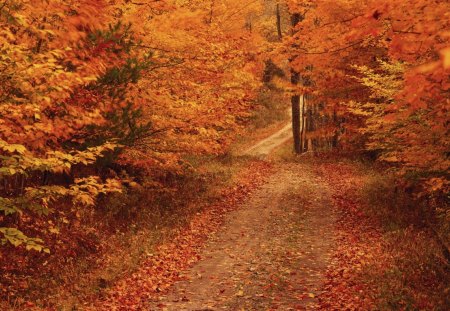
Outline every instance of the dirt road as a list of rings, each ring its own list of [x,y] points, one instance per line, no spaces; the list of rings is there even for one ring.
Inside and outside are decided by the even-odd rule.
[[[295,163],[276,163],[276,172],[265,185],[251,195],[247,202],[227,216],[223,228],[210,240],[201,253],[201,260],[185,273],[187,280],[179,282],[165,295],[148,303],[148,310],[296,310],[315,309],[317,296],[330,260],[333,244],[332,229],[336,217],[333,213],[326,183],[313,173],[312,169],[306,165]],[[281,141],[287,127],[249,150],[254,155],[265,155]]]
[[[292,126],[289,121],[284,127],[274,134],[261,141],[245,151],[243,155],[260,156],[265,156],[272,152],[275,149],[289,140],[292,136]]]

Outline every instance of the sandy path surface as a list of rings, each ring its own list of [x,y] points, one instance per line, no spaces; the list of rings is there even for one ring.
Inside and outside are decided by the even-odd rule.
[[[311,168],[306,165],[295,163],[278,163],[275,174],[238,209],[227,215],[223,228],[210,240],[201,253],[201,260],[185,273],[186,280],[178,282],[168,293],[148,303],[147,310],[296,310],[315,309],[317,295],[323,281],[326,268],[329,264],[333,245],[332,233],[335,216],[332,211],[326,183],[313,173]]]
[[[256,144],[247,150],[242,154],[246,155],[257,156],[265,156],[271,153],[275,149],[287,141],[292,138],[292,125],[290,121],[281,129],[277,132]]]

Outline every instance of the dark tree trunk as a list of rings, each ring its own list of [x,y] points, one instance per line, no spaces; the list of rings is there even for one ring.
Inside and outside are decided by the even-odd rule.
[[[280,6],[278,3],[276,6],[276,18],[277,24],[276,22],[277,28],[278,38],[280,42],[282,39],[282,34],[281,23]]]
[[[335,129],[334,134],[332,140],[331,148],[336,148],[338,147],[339,135],[340,126],[339,121],[338,119],[336,110],[334,110],[333,113],[333,121],[335,125],[336,127],[337,125],[337,129]]]
[[[302,151],[301,135],[300,126],[300,97],[299,95],[295,95],[291,97],[292,113],[292,126],[294,142],[294,151],[299,155]]]
[[[300,119],[301,115],[300,106],[300,95],[296,94],[291,96],[292,116],[292,125],[294,144],[294,151],[298,154],[302,153],[301,129],[300,128],[301,124]],[[296,25],[301,21],[301,15],[297,13],[293,13],[291,17],[292,36],[296,33],[295,29]],[[297,86],[300,81],[300,74],[291,67],[291,83]],[[294,59],[290,59],[290,63],[291,61]]]

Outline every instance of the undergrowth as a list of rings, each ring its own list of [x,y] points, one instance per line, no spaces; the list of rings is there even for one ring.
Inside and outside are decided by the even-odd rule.
[[[0,264],[3,270],[0,279],[0,310],[30,309],[34,307],[52,307],[57,306],[59,310],[76,310],[89,297],[100,294],[109,288],[118,280],[130,274],[138,268],[143,258],[152,254],[158,246],[174,238],[187,223],[207,206],[220,198],[222,190],[233,185],[237,176],[252,160],[246,157],[235,156],[232,151],[220,156],[192,156],[184,158],[190,168],[181,174],[165,173],[150,180],[143,178],[139,184],[128,187],[125,192],[102,197],[96,207],[84,213],[80,219],[72,219],[62,222],[57,218],[61,214],[55,213],[55,219],[49,220],[59,227],[59,231],[45,239],[51,250],[51,254],[46,255],[4,250],[0,255]],[[280,111],[280,102],[270,102],[270,93],[274,93],[268,89],[269,93],[261,95],[254,114],[248,124],[250,128],[263,130],[281,121],[283,116],[273,112]],[[237,142],[233,149],[239,150],[241,145],[253,143],[258,137],[250,135],[245,141]],[[71,205],[58,207],[62,211]]]
[[[157,245],[170,240],[179,233],[180,228],[187,224],[193,216],[202,211],[205,206],[219,198],[221,190],[232,184],[237,173],[247,165],[249,160],[242,157],[231,160],[227,158],[197,157],[189,160],[198,168],[182,176],[172,177],[166,188],[153,188],[135,187],[122,194],[116,194],[103,198],[90,217],[83,217],[83,223],[78,224],[79,230],[66,233],[74,242],[70,256],[64,256],[55,249],[46,261],[36,255],[34,261],[29,258],[27,267],[19,271],[11,271],[9,275],[3,274],[1,280],[3,290],[0,305],[3,310],[36,306],[44,307],[57,305],[61,310],[71,310],[82,303],[83,298],[102,292],[123,276],[133,272],[139,265],[142,258],[152,253]],[[1,260],[21,260],[20,256],[7,257]],[[33,269],[32,264],[42,267],[42,269]]]
[[[380,222],[383,229],[384,247],[392,258],[390,267],[381,274],[373,273],[376,269],[366,271],[374,286],[379,286],[380,290],[378,299],[380,308],[384,310],[399,309],[418,310],[446,310],[450,304],[450,264],[445,247],[429,221],[429,207],[426,200],[416,198],[411,193],[398,186],[396,177],[389,173],[374,171],[369,168],[365,177],[365,187],[360,191],[366,203],[366,213]]]
[[[282,91],[277,89],[273,86],[265,86],[261,91],[257,99],[257,109],[251,118],[251,128],[258,129],[266,127],[271,124],[275,124],[278,122],[283,122],[286,120],[286,116],[288,108],[290,107],[288,99]]]
[[[449,235],[437,212],[433,214],[434,210],[448,210],[444,200],[431,200],[416,196],[414,189],[403,187],[408,182],[391,171],[362,154],[322,153],[308,153],[297,155],[292,152],[292,141],[275,152],[274,157],[277,161],[308,163],[314,167],[327,166],[346,171],[356,179],[361,180],[362,188],[356,190],[354,199],[351,194],[346,194],[350,202],[357,202],[358,208],[369,223],[379,228],[383,254],[364,265],[362,271],[354,270],[355,280],[367,285],[375,294],[373,298],[378,310],[447,310],[450,305],[450,263],[446,247],[450,241],[444,238]],[[362,221],[360,214],[354,214],[355,219]],[[437,201],[440,205],[436,206]]]
[[[289,100],[283,92],[275,87],[266,85],[261,90],[257,99],[254,104],[253,114],[249,117],[249,122],[246,127],[247,129],[243,135],[239,138],[237,143],[233,146],[232,146],[230,155],[238,155],[242,154],[242,151],[252,146],[256,142],[269,136],[284,126],[289,119],[288,114],[290,105]]]

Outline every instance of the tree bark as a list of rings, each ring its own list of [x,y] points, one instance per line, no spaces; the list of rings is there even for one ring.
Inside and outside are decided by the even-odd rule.
[[[306,99],[304,94],[302,95],[301,96],[300,104],[301,112],[301,131],[300,136],[301,148],[301,152],[303,152],[307,151],[306,136],[307,124],[306,105]]]
[[[209,18],[208,24],[211,24],[212,23],[213,15],[214,8],[215,2],[215,0],[212,0],[210,5],[210,9]]]
[[[337,129],[335,129],[334,134],[332,140],[331,148],[336,148],[338,147],[339,133],[340,124],[339,123],[336,110],[334,110],[333,113],[333,121],[334,123],[337,127]]]
[[[296,94],[291,96],[292,116],[292,127],[294,143],[294,151],[298,154],[302,153],[301,128],[300,130],[301,124],[300,120],[301,116],[300,103],[300,95]],[[298,13],[291,14],[291,19],[292,35],[295,35],[296,31],[295,30],[296,25],[300,22],[302,16]],[[300,81],[300,75],[291,65],[291,82],[293,86],[297,85]],[[290,58],[290,62],[294,61]]]
[[[294,142],[294,151],[299,155],[302,151],[301,145],[300,118],[300,95],[294,95],[291,97],[292,115],[292,126]]]
[[[282,40],[282,36],[281,21],[280,8],[278,3],[276,6],[276,18],[277,24],[276,22],[277,27],[278,39],[280,41]]]

